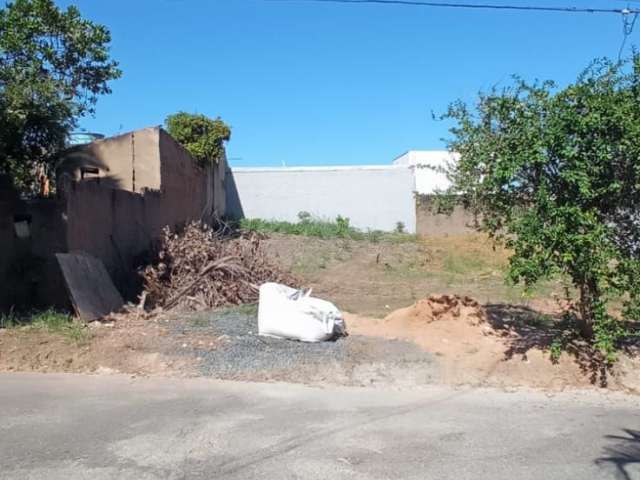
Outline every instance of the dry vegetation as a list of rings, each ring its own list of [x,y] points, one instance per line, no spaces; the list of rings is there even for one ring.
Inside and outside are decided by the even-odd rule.
[[[466,235],[432,238],[408,242],[384,241],[375,242],[346,239],[322,239],[273,234],[264,242],[266,250],[279,258],[279,263],[289,268],[319,295],[329,298],[346,311],[383,318],[392,310],[407,306],[433,293],[444,293],[472,296],[482,303],[512,303],[535,306],[547,310],[546,304],[556,305],[556,298],[562,298],[566,288],[560,280],[545,282],[530,291],[506,283],[504,277],[508,256],[508,251],[494,247],[491,241],[482,235]]]
[[[155,261],[142,272],[144,283],[143,296],[151,307],[159,307],[166,309],[181,307],[192,310],[202,310],[228,305],[238,305],[257,301],[259,284],[270,281],[297,285],[295,278],[277,265],[269,260],[261,245],[262,235],[255,233],[248,233],[232,238],[222,234],[201,223],[191,223],[181,231],[175,233],[165,228],[155,255]]]

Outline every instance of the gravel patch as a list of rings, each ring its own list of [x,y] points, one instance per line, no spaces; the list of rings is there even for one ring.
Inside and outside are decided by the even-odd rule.
[[[192,337],[201,337],[215,340],[215,346],[192,346],[180,349],[177,353],[196,356],[200,374],[225,379],[265,381],[283,381],[309,383],[329,383],[349,385],[362,385],[381,384],[408,385],[432,383],[437,379],[436,363],[432,355],[409,342],[362,336],[346,336],[330,342],[310,343],[258,336],[257,316],[255,306],[244,306],[232,309],[197,313],[183,319],[173,327],[172,333]]]

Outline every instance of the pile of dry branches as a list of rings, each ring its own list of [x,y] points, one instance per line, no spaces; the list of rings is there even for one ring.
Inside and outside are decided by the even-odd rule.
[[[165,228],[155,254],[155,261],[141,272],[144,283],[144,297],[148,306],[169,309],[177,307],[198,310],[230,305],[254,302],[258,300],[258,288],[262,283],[270,281],[296,285],[297,281],[288,273],[282,270],[269,260],[262,247],[260,235],[253,233],[232,237],[216,231],[204,224],[194,221],[179,232],[173,232]]]

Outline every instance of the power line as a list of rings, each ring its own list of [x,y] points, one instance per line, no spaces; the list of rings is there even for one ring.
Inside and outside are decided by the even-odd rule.
[[[628,38],[633,32],[639,14],[637,12],[629,14],[622,14],[623,30],[623,39],[620,48],[618,52],[618,61],[621,61],[622,55]]]
[[[630,14],[640,14],[640,9],[632,8],[597,8],[575,7],[550,7],[488,4],[478,4],[443,2],[416,1],[406,0],[267,0],[270,1],[285,1],[327,3],[358,4],[376,4],[431,7],[452,8],[469,9],[511,10],[526,11],[557,12],[570,13],[603,13],[629,15]]]

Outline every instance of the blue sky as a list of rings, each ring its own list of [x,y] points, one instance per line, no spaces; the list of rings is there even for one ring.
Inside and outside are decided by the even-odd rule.
[[[76,3],[84,16],[108,26],[112,33],[112,56],[120,62],[124,77],[113,83],[113,94],[99,100],[96,117],[82,120],[81,127],[108,135],[162,123],[168,114],[181,110],[221,117],[233,127],[232,139],[227,148],[232,166],[364,164],[384,164],[408,149],[441,149],[448,125],[432,119],[431,112],[441,113],[457,97],[470,102],[478,90],[508,83],[512,73],[531,79],[555,79],[561,84],[571,81],[594,57],[616,57],[622,38],[622,22],[618,15],[506,12],[375,5],[323,4],[291,1],[243,0],[75,0],[59,0],[60,6]],[[615,0],[494,0],[490,2],[467,0],[472,3],[567,6],[624,7],[626,2]],[[637,35],[634,31],[628,45],[634,44]]]

